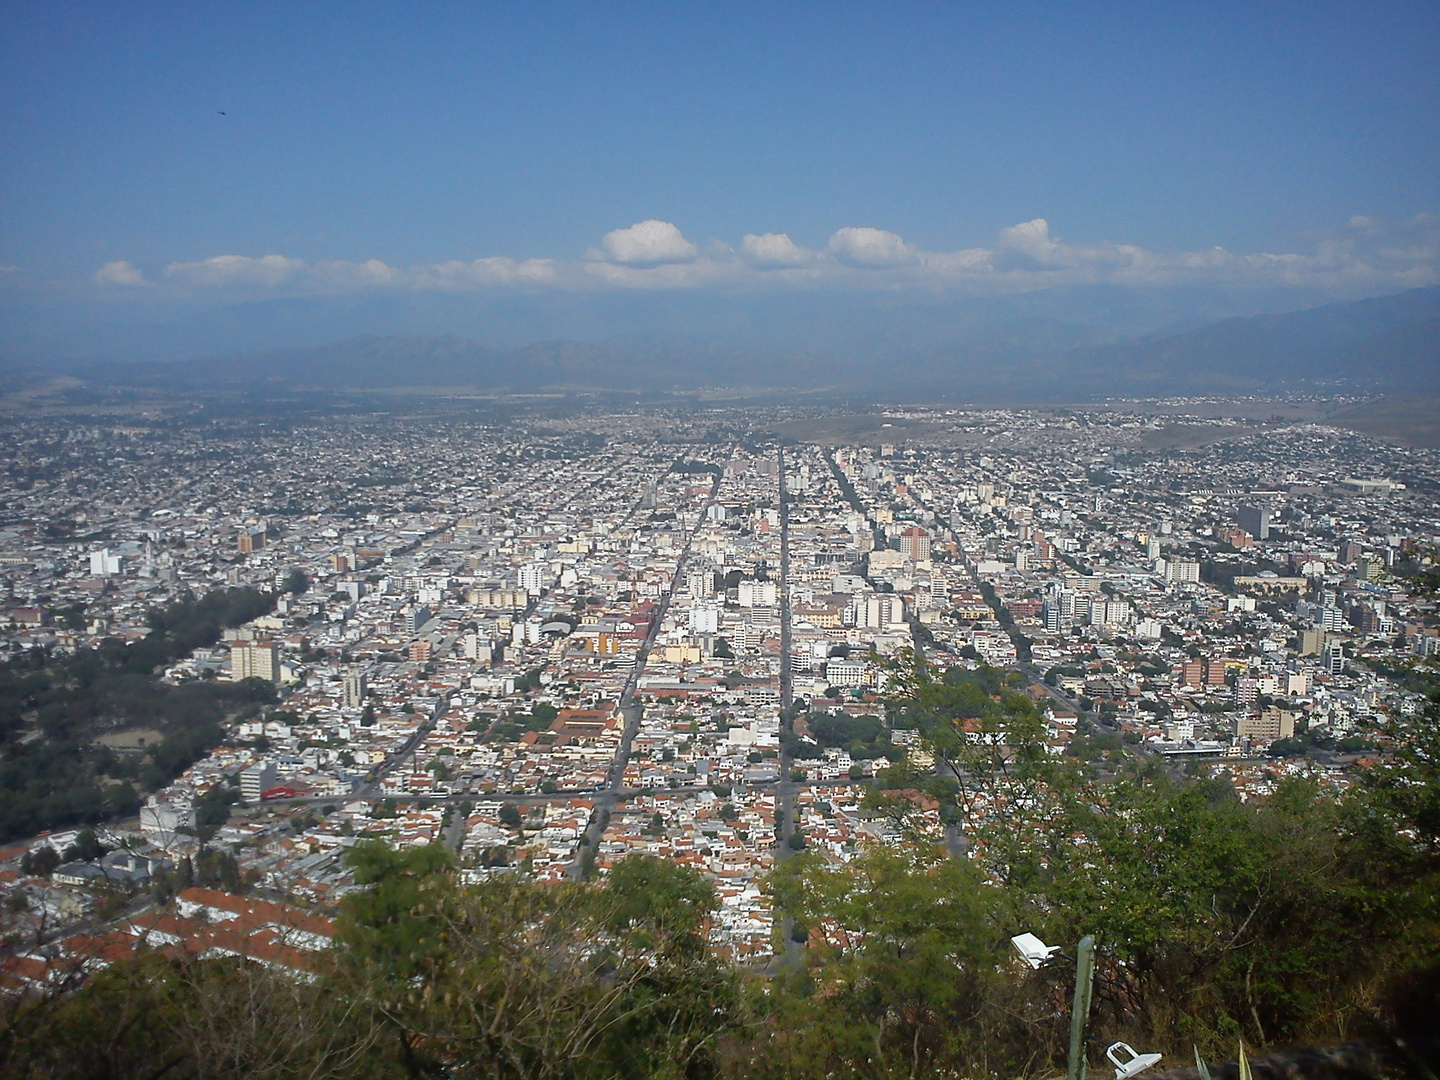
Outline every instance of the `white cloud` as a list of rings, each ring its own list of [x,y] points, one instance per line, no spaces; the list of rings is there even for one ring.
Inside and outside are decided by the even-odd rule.
[[[993,271],[991,263],[994,252],[985,248],[973,248],[950,252],[917,252],[922,275],[938,283],[966,277],[985,277]]]
[[[759,269],[783,268],[798,268],[809,264],[814,261],[816,254],[798,246],[787,233],[766,233],[762,234],[746,234],[742,241],[740,251],[746,262]]]
[[[195,262],[179,262],[170,264],[166,269],[166,276],[188,285],[200,287],[254,286],[273,288],[292,282],[306,267],[304,261],[276,254],[256,258],[234,255],[222,255]]]
[[[376,258],[360,263],[337,261],[320,262],[304,270],[315,279],[342,290],[382,287],[391,287],[401,283],[403,272],[391,267]]]
[[[850,265],[868,268],[878,268],[899,266],[915,261],[917,251],[899,235],[885,230],[869,227],[845,227],[836,231],[831,237],[828,245],[829,251],[841,261]]]
[[[143,273],[129,261],[117,260],[105,263],[96,273],[94,279],[97,284],[104,286],[135,287],[145,286],[146,282]]]
[[[784,233],[746,234],[736,249],[715,241],[702,253],[671,224],[652,220],[610,233],[582,260],[516,259],[500,256],[397,267],[378,260],[309,262],[277,254],[255,258],[228,254],[166,268],[165,283],[182,293],[205,290],[282,294],[331,294],[379,291],[575,290],[772,289],[819,287],[909,289],[962,293],[1022,292],[1054,286],[1111,283],[1141,287],[1182,284],[1229,288],[1303,286],[1343,297],[1440,283],[1440,216],[1422,215],[1406,222],[1383,222],[1357,217],[1342,227],[1307,237],[1303,252],[1237,254],[1218,247],[1195,251],[1160,252],[1117,243],[1071,244],[1053,234],[1046,219],[1038,218],[1001,230],[993,246],[928,252],[890,231],[852,226],[835,231],[824,251],[806,250]],[[131,262],[115,261],[103,265],[93,279],[102,286],[153,286]]]
[[[406,273],[409,287],[423,291],[467,291],[475,288],[557,284],[559,280],[558,264],[552,259],[532,259],[521,262],[502,257],[490,257],[467,262],[456,260],[438,264],[414,267]]]
[[[1018,260],[1020,264],[1036,268],[1054,265],[1061,245],[1050,238],[1048,222],[1041,217],[1001,230],[997,246],[999,252]]]
[[[614,262],[634,266],[656,266],[669,263],[681,263],[694,261],[700,255],[697,246],[687,240],[675,224],[651,218],[626,228],[611,231],[602,238],[601,245],[605,257]]]

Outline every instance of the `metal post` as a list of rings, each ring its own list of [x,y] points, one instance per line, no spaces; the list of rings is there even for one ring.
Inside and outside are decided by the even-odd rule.
[[[1086,1080],[1086,1062],[1084,1038],[1090,1009],[1093,983],[1095,937],[1087,934],[1078,945],[1076,977],[1072,1014],[1067,1076],[1068,1080]]]

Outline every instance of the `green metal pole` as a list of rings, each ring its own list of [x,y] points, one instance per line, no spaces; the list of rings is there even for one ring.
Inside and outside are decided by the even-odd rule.
[[[1067,1076],[1068,1080],[1086,1080],[1086,1063],[1084,1039],[1090,1008],[1093,983],[1095,937],[1087,934],[1078,945],[1076,977],[1072,1014]]]

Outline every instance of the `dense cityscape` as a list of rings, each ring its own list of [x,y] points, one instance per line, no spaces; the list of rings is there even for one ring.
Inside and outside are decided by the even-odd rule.
[[[116,710],[83,727],[43,708],[9,707],[3,770],[5,987],[15,993],[46,984],[60,972],[162,943],[257,956],[300,971],[329,941],[335,906],[358,887],[348,850],[370,838],[399,850],[443,844],[470,883],[510,875],[541,883],[604,878],[626,856],[646,853],[693,869],[714,885],[719,907],[706,933],[712,955],[760,972],[788,947],[769,876],[801,850],[839,866],[874,846],[943,845],[956,860],[977,859],[984,829],[1009,813],[1003,796],[947,797],[935,780],[966,780],[895,704],[892,684],[906,665],[1007,672],[1044,718],[1044,750],[1103,779],[1132,763],[1227,782],[1242,801],[1267,798],[1284,777],[1307,777],[1339,795],[1360,768],[1394,753],[1396,732],[1425,705],[1408,673],[1440,652],[1434,597],[1414,588],[1440,537],[1440,457],[1313,421],[1282,423],[1229,418],[1186,400],[1040,410],[913,409],[849,418],[798,408],[584,411],[499,424],[453,416],[103,424],[33,421],[5,428],[0,527],[4,641],[12,669],[162,638],[165,612],[214,594],[246,601],[200,645],[170,653],[148,675],[168,689],[232,687],[209,728],[183,713],[138,721]],[[43,744],[66,748],[95,801],[67,802],[27,752]]]

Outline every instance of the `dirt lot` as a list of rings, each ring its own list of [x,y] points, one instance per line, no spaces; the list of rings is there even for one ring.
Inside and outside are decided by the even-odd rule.
[[[1360,406],[1339,412],[1330,417],[1328,422],[1380,438],[1410,446],[1426,448],[1440,448],[1440,397],[1387,397]]]

